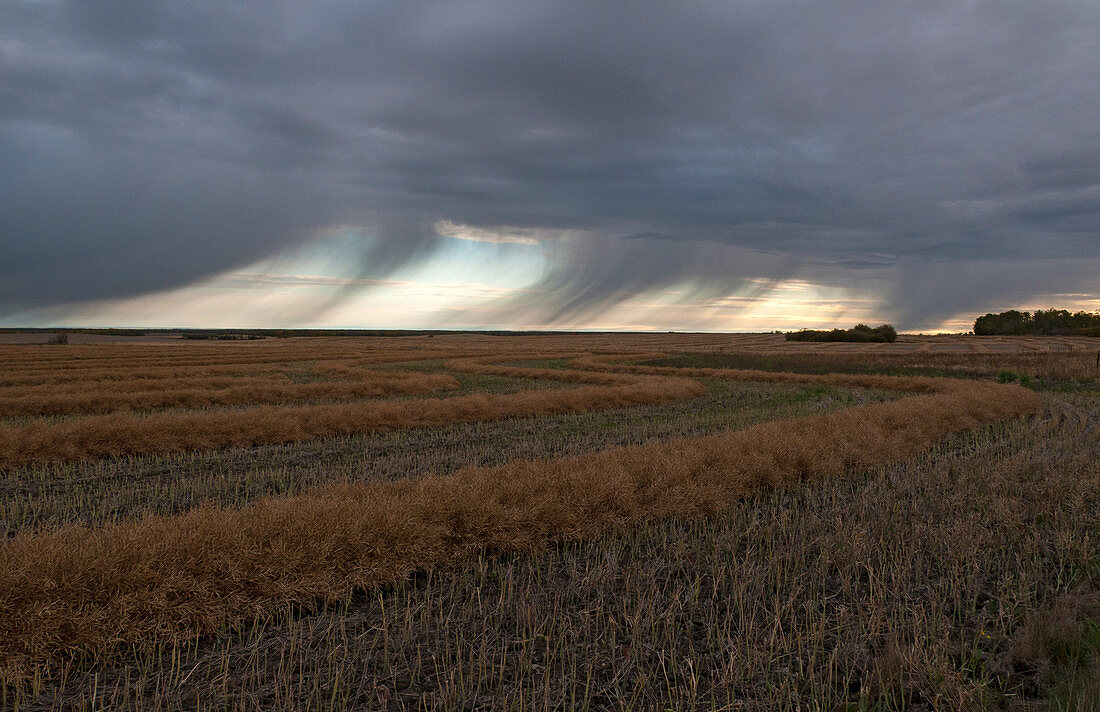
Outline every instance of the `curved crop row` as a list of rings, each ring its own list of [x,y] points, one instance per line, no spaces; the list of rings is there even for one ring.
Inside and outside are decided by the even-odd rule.
[[[280,605],[346,597],[351,592],[482,551],[523,550],[554,538],[586,536],[638,518],[708,514],[757,489],[899,459],[948,435],[983,423],[1036,411],[1040,398],[1024,388],[976,382],[946,382],[906,399],[767,424],[713,436],[647,444],[550,461],[516,462],[493,468],[468,468],[447,476],[332,486],[294,497],[268,499],[243,509],[205,508],[175,517],[155,517],[98,529],[78,528],[53,533],[18,536],[0,547],[0,677],[16,681],[47,660],[191,636],[247,621]],[[595,386],[581,389],[435,401],[419,415],[422,421],[459,415],[482,417],[491,401],[497,414],[566,406],[579,392],[626,399],[631,389],[666,396],[682,392],[689,380],[646,380],[629,387]],[[815,382],[816,378],[789,374],[792,381]]]
[[[284,403],[303,400],[372,398],[392,395],[421,393],[458,388],[458,382],[448,375],[356,369],[354,380],[290,384],[282,374],[277,382],[271,379],[250,379],[243,383],[236,379],[223,379],[180,383],[168,380],[137,387],[131,382],[125,390],[100,385],[82,389],[36,389],[12,392],[0,389],[0,416],[27,415],[106,413],[126,410],[182,407],[197,408],[221,405]]]
[[[801,383],[830,386],[875,388],[905,392],[926,393],[948,391],[966,387],[966,382],[958,379],[933,377],[833,373],[829,374],[809,374],[743,369],[690,368],[633,365],[620,362],[626,357],[620,353],[598,356],[585,356],[574,359],[572,365],[586,370],[610,373],[642,375],[658,375],[773,383]],[[631,359],[646,359],[663,357],[663,352],[629,355]]]
[[[181,362],[153,357],[118,357],[87,362],[61,362],[33,361],[24,365],[14,363],[7,358],[2,361],[4,372],[0,377],[0,386],[20,386],[101,380],[125,380],[131,378],[158,378],[199,377],[245,373],[270,373],[296,366],[320,363],[345,363],[353,365],[375,365],[404,361],[439,358],[451,358],[473,354],[466,351],[447,351],[443,353],[419,350],[392,352],[365,353],[361,352],[336,353],[321,349],[297,353],[281,352],[249,358],[235,357],[230,354],[197,362]]]
[[[337,358],[322,351],[295,359],[279,358],[239,362],[229,359],[218,363],[201,365],[167,365],[150,359],[139,364],[113,360],[109,365],[83,369],[77,369],[60,366],[27,370],[14,369],[4,362],[5,371],[0,376],[0,387],[31,387],[44,385],[106,383],[132,380],[167,380],[178,379],[277,375],[296,368],[308,367],[315,370],[345,366],[353,368],[419,360],[471,356],[469,352],[455,351],[442,353],[414,351],[393,354],[385,353]]]
[[[200,449],[214,449],[306,440],[320,437],[367,432],[378,429],[422,425],[593,410],[680,400],[700,395],[706,390],[693,380],[646,376],[620,377],[612,382],[606,374],[590,374],[610,385],[595,385],[563,390],[540,390],[498,395],[477,394],[450,398],[392,402],[381,401],[302,406],[265,406],[230,412],[184,413],[157,413],[145,416],[121,413],[87,417],[58,423],[38,423],[0,427],[0,467],[12,467],[36,463]]]
[[[515,378],[527,378],[607,385],[621,385],[630,384],[639,374],[629,375],[590,369],[553,369],[513,365],[506,363],[517,360],[517,355],[499,355],[461,358],[449,360],[444,364],[448,368],[460,371]],[[550,356],[546,354],[525,354],[521,357],[525,360],[538,360]],[[584,355],[576,354],[566,354],[558,358],[580,359]],[[654,374],[664,376],[680,377],[680,374]]]

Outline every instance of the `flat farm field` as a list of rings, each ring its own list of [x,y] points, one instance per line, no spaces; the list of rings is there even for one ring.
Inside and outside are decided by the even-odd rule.
[[[775,334],[458,334],[267,338],[250,341],[193,341],[164,336],[66,344],[0,342],[0,709],[51,710],[631,710],[1100,710],[1100,339],[906,335],[889,345],[787,343]]]

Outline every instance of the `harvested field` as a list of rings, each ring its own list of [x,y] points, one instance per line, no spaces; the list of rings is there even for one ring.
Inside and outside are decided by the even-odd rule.
[[[30,386],[0,390],[0,417],[18,415],[60,415],[115,412],[127,410],[165,408],[198,408],[219,405],[295,402],[304,400],[373,398],[389,395],[419,393],[457,388],[459,383],[451,376],[386,372],[374,372],[364,370],[338,382],[293,383],[287,376],[270,379],[251,378],[229,379],[206,378],[127,381],[125,391],[100,385],[89,388]]]
[[[707,435],[773,420],[814,414],[900,397],[887,391],[733,382],[706,380],[707,394],[696,399],[649,406],[635,406],[580,413],[415,427],[287,444],[56,464],[0,472],[0,522],[6,522],[9,536],[15,531],[75,524],[102,525],[147,515],[180,513],[207,502],[236,507],[266,496],[297,493],[319,485],[348,480],[394,479],[425,472],[445,474],[468,465],[499,465],[521,453],[528,458],[543,459],[661,440]]]
[[[838,372],[892,375],[970,378],[993,376],[1006,372],[1035,379],[1051,381],[1051,385],[1096,382],[1100,380],[1097,362],[1100,346],[1099,342],[1094,350],[1079,349],[1064,351],[1010,351],[1003,353],[992,353],[988,351],[923,351],[904,353],[881,352],[845,353],[735,351],[678,353],[647,360],[645,364],[651,366],[740,369],[824,374]]]
[[[346,400],[399,393],[414,393],[458,386],[452,375],[366,370],[363,363],[406,362],[426,356],[451,357],[465,353],[457,350],[398,350],[367,355],[337,343],[333,347],[323,343],[314,348],[291,346],[284,350],[265,349],[266,361],[252,345],[221,347],[232,366],[268,369],[294,363],[309,365],[308,356],[325,362],[316,368],[320,375],[355,377],[349,382],[228,386],[207,391],[177,387],[179,376],[164,375],[161,389],[152,389],[149,371],[199,363],[209,368],[215,358],[208,347],[195,348],[196,354],[165,354],[160,346],[147,355],[148,365],[128,353],[119,358],[142,373],[141,390],[123,391],[98,385],[106,357],[79,349],[71,359],[56,358],[53,367],[70,376],[77,364],[94,363],[86,372],[92,380],[84,390],[29,392],[26,385],[0,389],[0,415],[75,414],[137,407],[170,406],[196,407],[243,403],[254,407],[229,412],[115,413],[59,421],[0,424],[0,468],[34,463],[291,442],[384,428],[490,419],[657,403],[701,395],[703,388],[687,379],[618,376],[578,372],[564,373],[493,366],[477,361],[451,361],[452,370],[502,376],[538,377],[595,385],[562,391],[539,390],[499,395],[475,394],[444,399],[397,402],[370,401],[272,407],[259,404],[341,397]],[[42,377],[43,361],[16,353],[6,362],[9,378]],[[125,365],[111,364],[105,370],[125,374]],[[341,362],[333,356],[355,354]]]
[[[59,404],[55,412],[27,407],[0,430],[0,670],[4,701],[30,708],[510,709],[515,708],[870,708],[997,709],[1015,698],[1089,700],[1100,679],[1086,630],[1100,616],[1095,521],[1085,514],[1100,501],[1100,415],[1084,348],[1067,338],[1045,352],[1026,338],[1010,353],[902,336],[913,352],[793,352],[769,335],[588,335],[300,339],[171,345],[4,346],[0,408],[18,409],[21,397]],[[80,403],[129,375],[136,386],[102,408],[146,408],[89,415]],[[1070,657],[1047,644],[1053,615],[1073,620]],[[989,508],[974,512],[944,489],[945,477]],[[355,392],[354,384],[405,384],[409,391]],[[324,388],[264,400],[264,393],[301,386]],[[428,396],[429,385],[455,390],[451,397]],[[196,401],[169,400],[190,389]]]
[[[516,417],[656,403],[702,395],[702,388],[688,379],[642,378],[618,380],[619,385],[579,387],[566,391],[548,390],[499,395],[471,395],[446,399],[397,402],[368,401],[361,403],[288,407],[258,407],[232,412],[184,413],[137,415],[124,414],[97,416],[55,423],[0,427],[0,468],[32,463],[245,446],[269,443],[290,442],[387,428]]]

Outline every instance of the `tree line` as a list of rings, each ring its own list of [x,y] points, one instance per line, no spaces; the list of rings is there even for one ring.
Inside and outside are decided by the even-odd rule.
[[[973,330],[975,335],[1075,335],[1100,336],[1100,313],[1094,314],[1083,311],[1072,313],[1064,309],[1049,309],[1032,312],[1015,310],[1010,310],[997,314],[989,313],[976,319]]]
[[[894,342],[897,338],[897,333],[894,327],[888,323],[873,328],[864,324],[858,324],[850,329],[814,330],[805,329],[784,334],[787,341],[836,342],[858,342],[863,343],[886,342]]]

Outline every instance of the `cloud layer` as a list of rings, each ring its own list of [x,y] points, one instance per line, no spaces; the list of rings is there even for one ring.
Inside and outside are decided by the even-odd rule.
[[[354,264],[352,279],[380,279],[435,252],[440,224],[462,225],[470,233],[573,234],[566,247],[548,240],[555,262],[524,304],[502,304],[502,313],[536,309],[552,320],[597,313],[638,293],[683,282],[712,297],[743,292],[745,285],[795,277],[878,292],[887,315],[915,328],[963,310],[1024,303],[1033,294],[1076,291],[1095,295],[1100,261],[1100,6],[1089,0],[954,2],[713,2],[632,4],[475,2],[205,2],[15,0],[0,6],[0,312],[162,291],[254,262],[346,225],[378,237]]]

